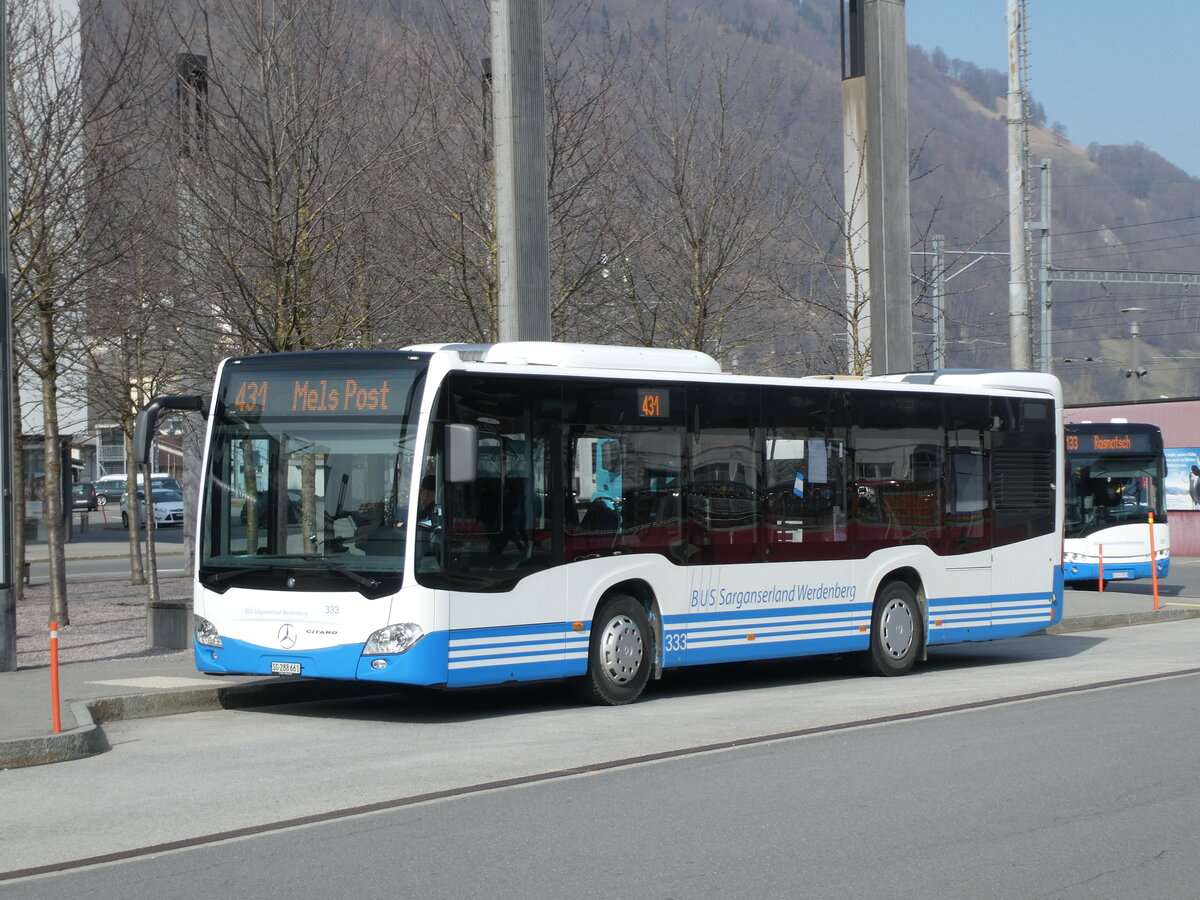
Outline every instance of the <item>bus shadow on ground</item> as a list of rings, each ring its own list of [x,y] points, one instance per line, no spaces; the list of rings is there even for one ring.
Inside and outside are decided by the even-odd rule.
[[[932,672],[1068,658],[1083,654],[1105,642],[1106,638],[1074,633],[1048,635],[1042,634],[1009,640],[936,646],[929,649],[928,659],[922,666]]]
[[[255,707],[245,711],[268,715],[419,725],[452,724],[569,710],[605,712],[578,699],[566,681],[551,681],[446,690],[339,683],[328,688],[321,699]],[[668,670],[661,680],[651,682],[636,705],[640,706],[693,697],[855,681],[868,685],[876,677],[863,673],[856,656],[842,655],[708,665]],[[1102,643],[1104,638],[1074,635],[1039,635],[1011,640],[930,648],[928,659],[918,665],[909,677],[1054,659],[1074,657]]]

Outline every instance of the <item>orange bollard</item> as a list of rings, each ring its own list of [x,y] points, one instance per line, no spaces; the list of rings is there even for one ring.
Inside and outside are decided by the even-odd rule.
[[[1159,586],[1157,572],[1154,527],[1154,516],[1152,512],[1148,514],[1149,536],[1150,560],[1153,590],[1154,611],[1159,611],[1160,607],[1159,600]]]
[[[1103,561],[1103,543],[1098,546],[1098,589],[1100,593],[1104,592]]]
[[[50,626],[50,668],[52,715],[53,733],[61,732],[58,661],[58,626],[56,621],[51,621]]]

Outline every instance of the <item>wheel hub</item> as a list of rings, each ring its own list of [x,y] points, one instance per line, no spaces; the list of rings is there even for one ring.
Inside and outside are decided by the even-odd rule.
[[[626,616],[621,615],[610,620],[603,631],[600,644],[602,649],[603,671],[612,683],[622,685],[632,680],[639,670],[643,656],[643,646],[640,632],[632,620]]]
[[[881,644],[885,652],[894,659],[900,659],[907,655],[912,646],[915,632],[915,625],[911,607],[900,599],[888,601],[881,618],[882,634]]]

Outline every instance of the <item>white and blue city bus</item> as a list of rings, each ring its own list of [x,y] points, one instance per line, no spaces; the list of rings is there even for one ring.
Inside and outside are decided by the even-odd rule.
[[[1120,422],[1096,423],[1066,423],[1065,481],[1066,509],[1064,540],[1064,580],[1069,583],[1152,578],[1151,556],[1161,579],[1169,573],[1170,539],[1164,487],[1166,465],[1160,428],[1149,424]],[[1153,555],[1151,548],[1151,526],[1153,530]]]
[[[209,408],[200,505],[194,603],[196,664],[203,672],[295,675],[453,688],[547,679],[572,679],[584,696],[604,704],[628,703],[668,667],[819,654],[852,654],[881,676],[906,673],[931,645],[1017,636],[1042,630],[1062,617],[1062,423],[1060,386],[1053,376],[1027,372],[945,372],[852,379],[821,377],[782,379],[725,375],[710,356],[689,351],[542,343],[413,347],[405,350],[292,353],[231,358],[221,363],[210,405],[199,398],[157,398],[139,417],[137,444],[142,449],[162,408]]]

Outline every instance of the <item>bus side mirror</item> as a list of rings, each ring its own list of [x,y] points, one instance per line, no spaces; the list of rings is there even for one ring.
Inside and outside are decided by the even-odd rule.
[[[445,476],[448,483],[469,483],[475,481],[476,475],[478,444],[478,430],[476,426],[468,424],[448,424],[445,430]]]
[[[185,396],[162,396],[154,398],[136,415],[133,443],[135,462],[141,466],[150,462],[151,445],[156,431],[157,421],[160,411],[168,409],[205,412],[206,406],[203,397],[192,395]]]

